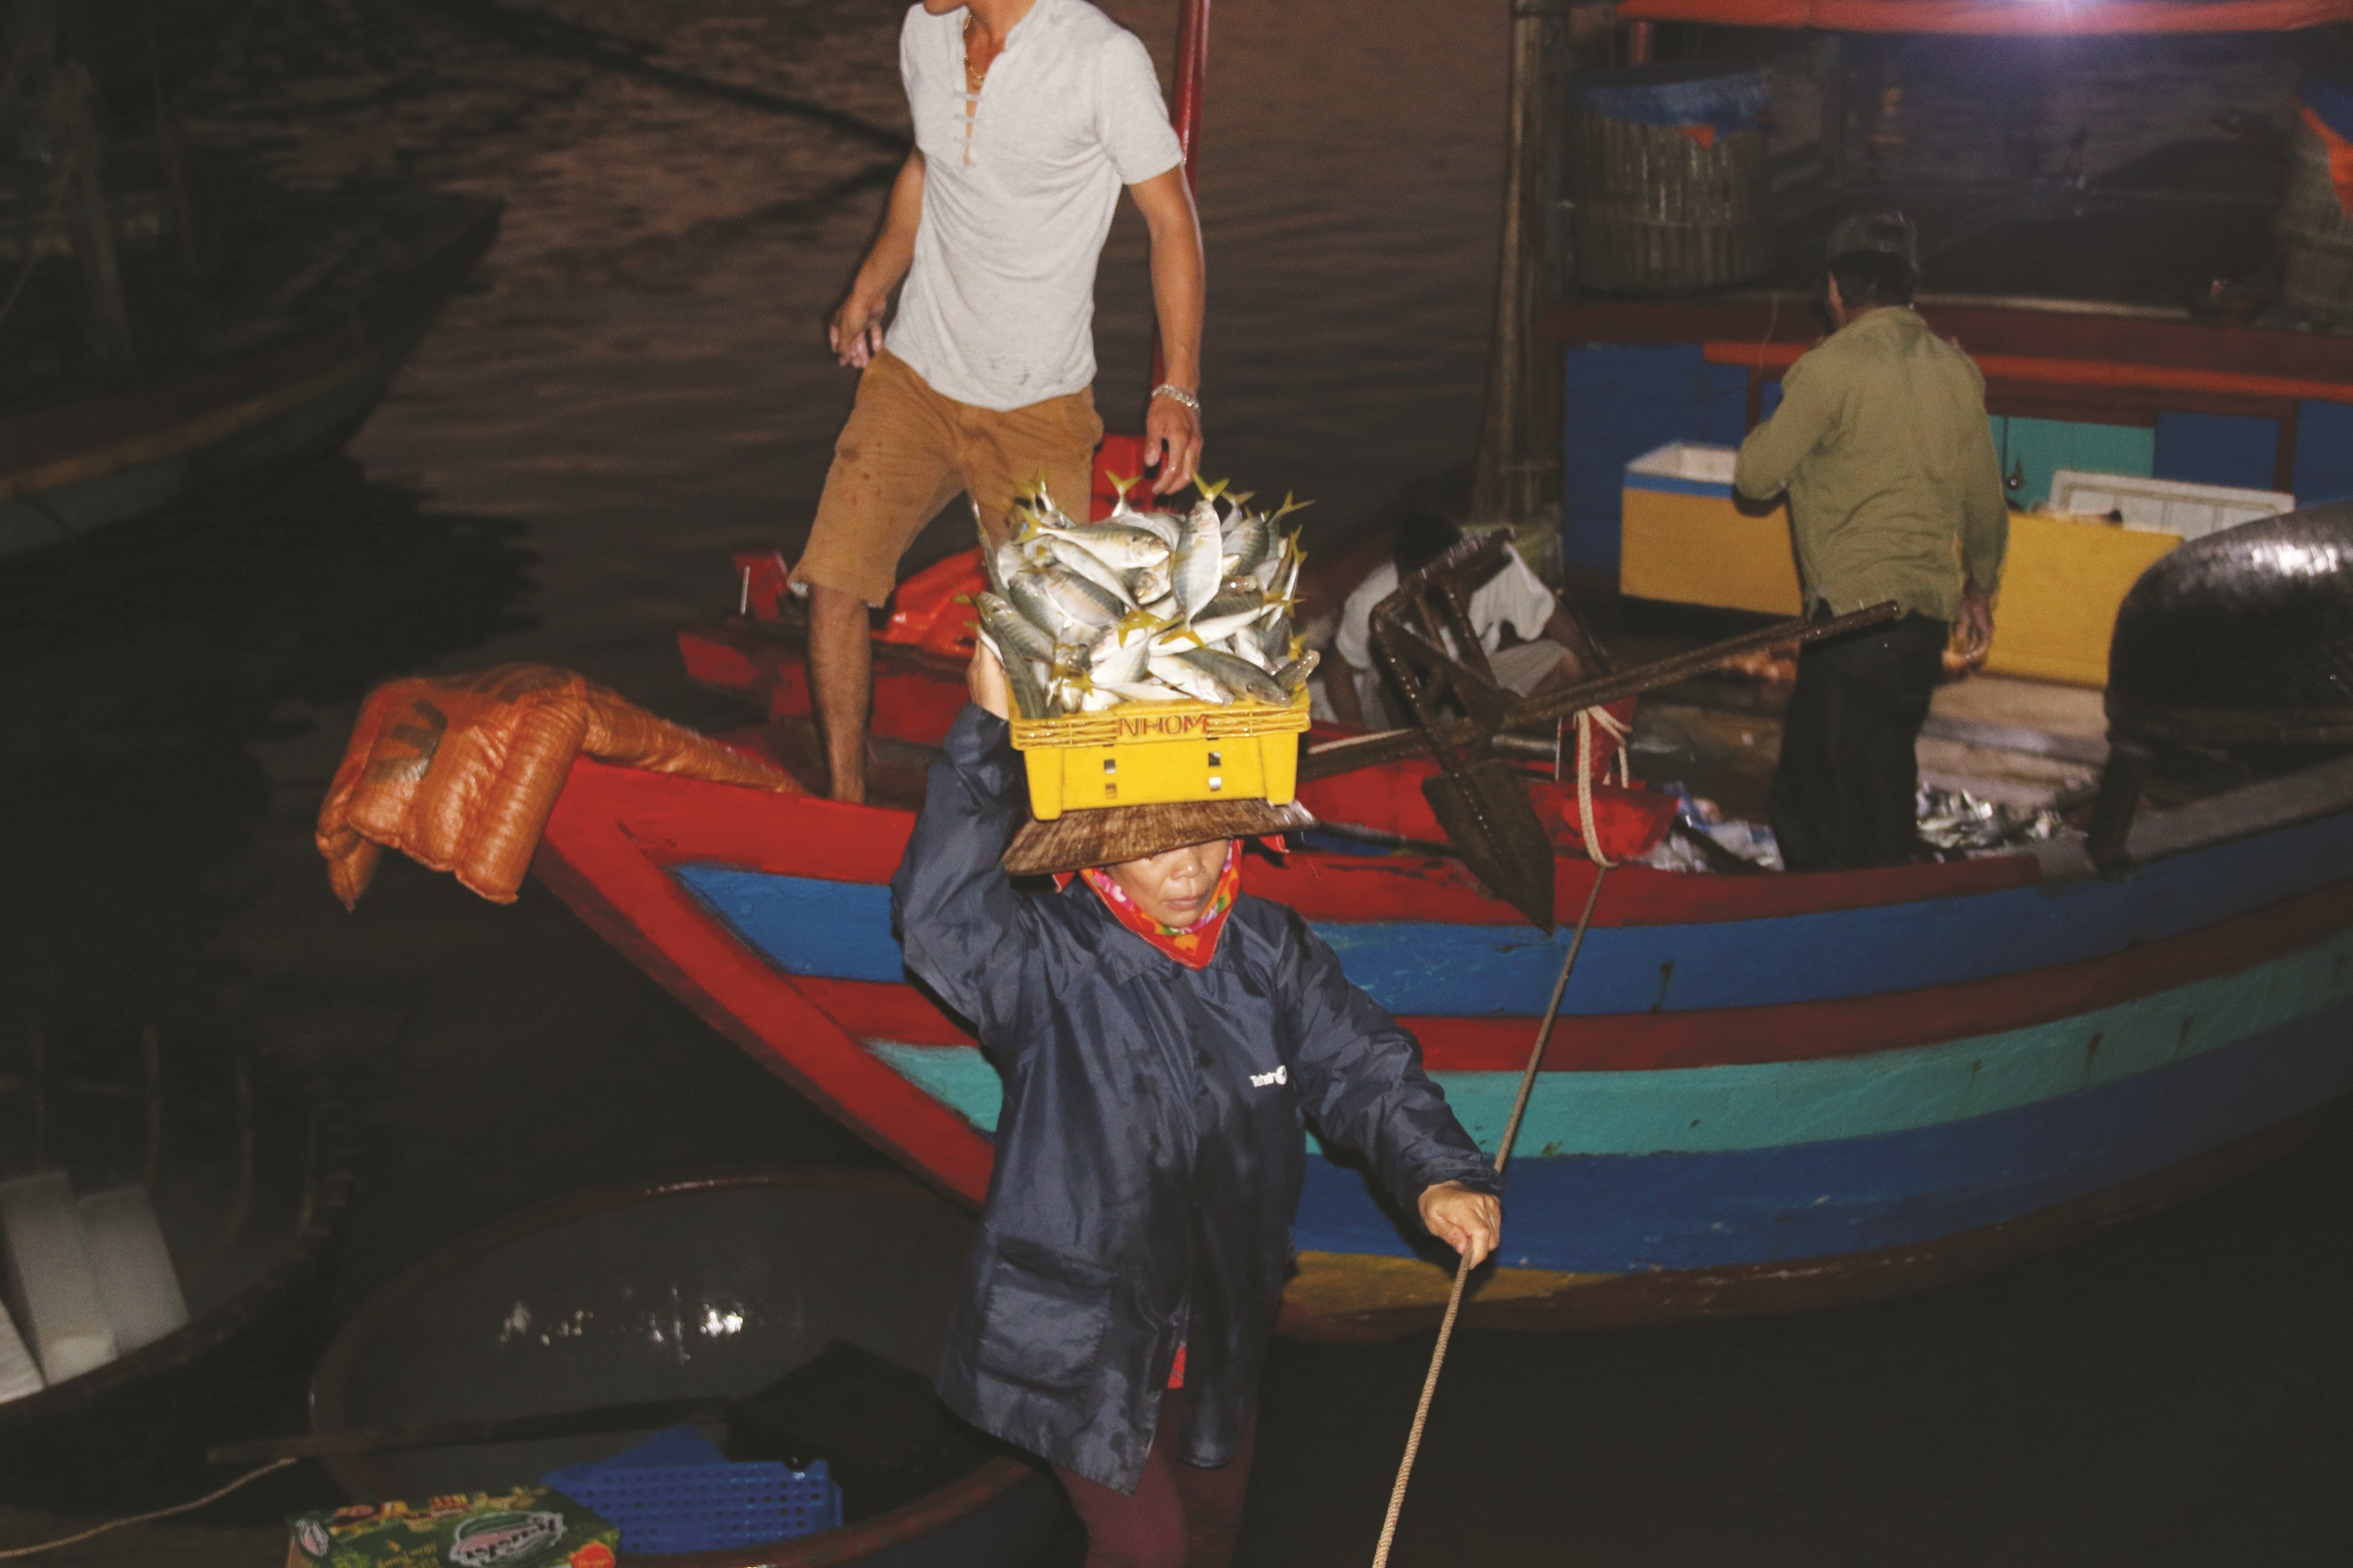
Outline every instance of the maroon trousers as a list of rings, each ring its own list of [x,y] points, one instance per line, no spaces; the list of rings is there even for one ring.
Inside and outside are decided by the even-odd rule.
[[[1055,1470],[1088,1532],[1090,1544],[1084,1568],[1228,1568],[1235,1548],[1254,1449],[1255,1416],[1231,1462],[1215,1468],[1197,1467],[1174,1457],[1181,1426],[1183,1391],[1171,1389],[1164,1398],[1152,1447],[1135,1492],[1128,1496],[1057,1467]]]

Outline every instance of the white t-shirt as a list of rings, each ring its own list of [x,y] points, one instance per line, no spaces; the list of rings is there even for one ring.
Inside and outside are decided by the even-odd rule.
[[[967,119],[963,7],[937,17],[913,5],[902,29],[901,64],[926,178],[912,268],[887,336],[888,348],[940,394],[960,402],[1002,412],[1090,387],[1096,371],[1091,331],[1096,268],[1122,189],[1176,168],[1183,159],[1145,46],[1085,0],[1037,0],[988,71],[973,116]]]
[[[1484,652],[1492,656],[1500,648],[1503,628],[1508,625],[1521,639],[1532,641],[1539,637],[1556,605],[1554,595],[1514,551],[1507,546],[1504,566],[1472,595],[1465,607]],[[1399,576],[1393,562],[1383,562],[1345,602],[1333,647],[1340,658],[1361,671],[1377,669],[1368,621],[1375,607],[1398,587]]]

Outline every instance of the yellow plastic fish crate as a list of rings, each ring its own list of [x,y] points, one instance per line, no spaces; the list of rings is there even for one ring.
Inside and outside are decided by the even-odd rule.
[[[1051,820],[1072,809],[1257,797],[1282,805],[1295,797],[1300,733],[1309,727],[1309,697],[1303,688],[1286,707],[1255,702],[1131,702],[1096,712],[1012,722],[1012,742],[1024,755],[1032,809],[1039,820]]]

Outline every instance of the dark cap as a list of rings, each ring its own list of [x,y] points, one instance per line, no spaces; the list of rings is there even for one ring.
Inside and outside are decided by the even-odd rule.
[[[1878,253],[1894,256],[1913,265],[1917,265],[1917,235],[1914,222],[1899,211],[1884,210],[1849,216],[1839,222],[1831,232],[1825,249],[1826,263],[1857,253]]]

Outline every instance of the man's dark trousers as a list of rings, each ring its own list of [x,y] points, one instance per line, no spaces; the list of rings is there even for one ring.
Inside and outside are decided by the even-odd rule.
[[[1769,797],[1770,816],[1785,868],[1793,872],[1860,868],[1908,863],[1918,849],[1915,812],[1917,781],[1915,744],[1941,673],[1941,659],[1949,637],[1949,624],[1912,612],[1898,621],[1803,648],[1784,725],[1779,760]]]

